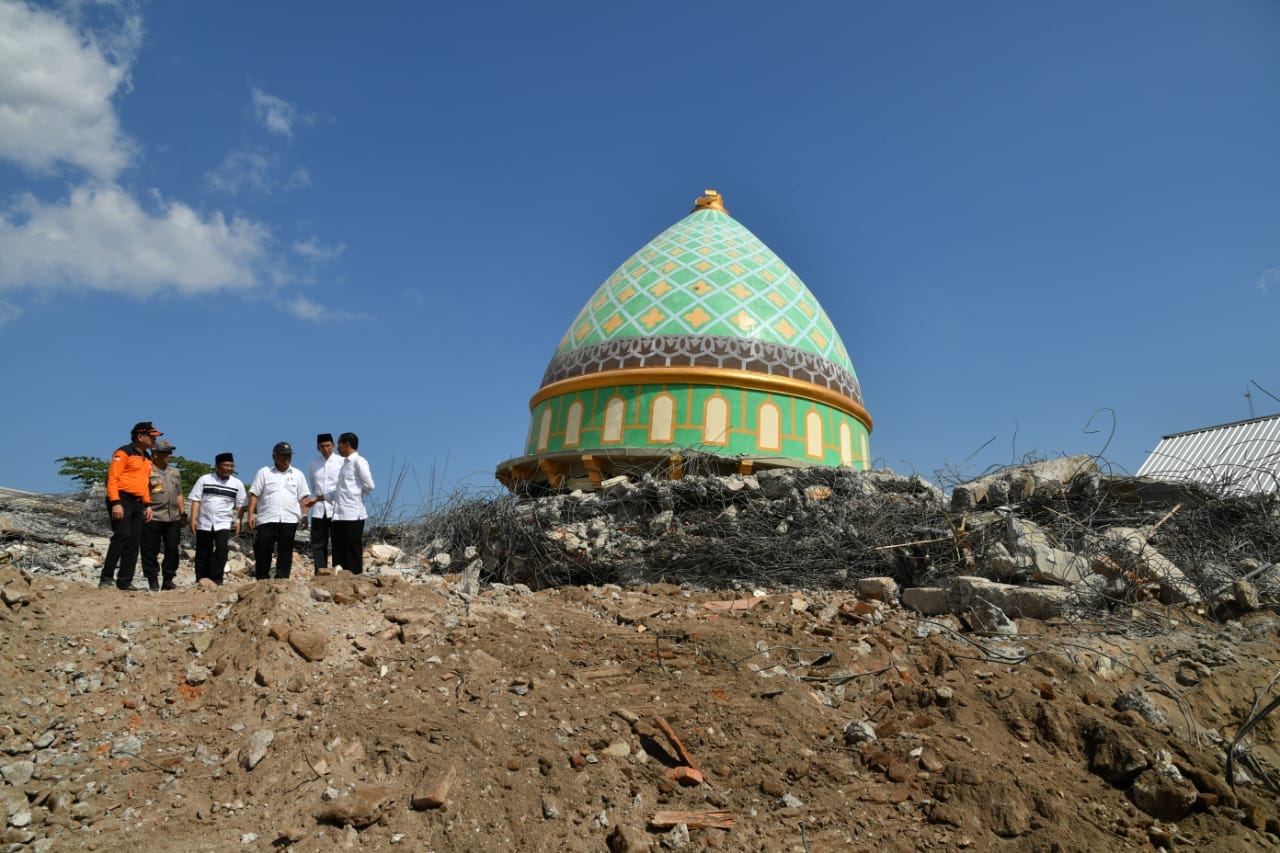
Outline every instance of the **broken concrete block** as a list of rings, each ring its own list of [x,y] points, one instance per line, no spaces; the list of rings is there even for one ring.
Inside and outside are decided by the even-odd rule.
[[[857,593],[860,598],[875,600],[885,602],[893,602],[897,600],[899,589],[898,584],[892,578],[884,577],[870,577],[857,580]]]
[[[1016,623],[1012,620],[998,607],[986,601],[977,601],[967,610],[974,629],[981,632],[1004,635],[1014,635],[1018,633]]]
[[[939,615],[951,612],[946,589],[934,587],[919,587],[902,590],[902,606],[915,610],[923,615]]]
[[[383,543],[378,543],[371,546],[368,551],[369,562],[373,565],[384,565],[393,563],[400,559],[403,555],[403,551],[398,547]]]
[[[1036,545],[1030,551],[1032,579],[1038,582],[1055,584],[1063,586],[1072,586],[1093,574],[1090,561],[1075,553],[1041,545]]]
[[[1236,580],[1232,586],[1232,592],[1237,607],[1243,612],[1252,612],[1260,609],[1260,601],[1257,587],[1251,582],[1244,580]]]
[[[269,747],[274,739],[274,732],[270,730],[259,730],[254,732],[240,752],[240,765],[247,770],[253,770],[265,756]]]
[[[1022,586],[1004,584],[977,577],[961,576],[953,579],[948,591],[949,612],[960,612],[980,601],[984,601],[1013,616],[1043,620],[1060,616],[1074,593],[1066,588]]]
[[[992,475],[955,487],[952,492],[951,509],[958,511],[983,506],[995,506],[1011,501],[1025,500],[1034,497],[1051,497],[1062,493],[1074,478],[1082,474],[1095,475],[1099,472],[1096,459],[1088,455],[1076,455],[1010,468]]]
[[[1199,592],[1179,568],[1149,544],[1153,531],[1148,528],[1115,527],[1104,531],[1100,539],[1100,555],[1093,560],[1093,569],[1101,574],[1114,575],[1118,571],[1131,574],[1135,580],[1153,582],[1159,586],[1161,602],[1167,604],[1198,603],[1203,600]]]
[[[478,558],[471,561],[464,571],[459,591],[468,595],[474,595],[478,594],[480,587],[480,576],[485,562]]]
[[[1006,546],[998,542],[993,542],[986,548],[982,558],[983,564],[988,570],[1000,578],[1010,579],[1020,576],[1028,567],[1025,558],[1021,560],[1014,556]]]

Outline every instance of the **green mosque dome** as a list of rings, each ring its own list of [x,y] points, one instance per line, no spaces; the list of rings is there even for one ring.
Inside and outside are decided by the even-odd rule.
[[[812,292],[774,252],[727,212],[718,193],[708,189],[689,214],[633,253],[595,290],[564,333],[531,403],[532,419],[524,456],[501,463],[497,477],[512,488],[589,486],[615,474],[653,473],[656,466],[678,478],[689,459],[716,460],[715,469],[748,472],[758,467],[829,465],[867,467],[872,420],[863,405],[859,383],[844,343]]]

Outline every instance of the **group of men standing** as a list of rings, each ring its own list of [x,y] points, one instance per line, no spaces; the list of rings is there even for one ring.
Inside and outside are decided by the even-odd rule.
[[[240,535],[243,515],[254,534],[255,579],[269,579],[274,556],[276,578],[289,578],[297,528],[310,524],[313,559],[316,570],[328,568],[331,551],[333,564],[356,574],[363,573],[363,531],[367,514],[363,499],[375,486],[368,463],[358,452],[359,440],[355,433],[341,433],[336,446],[331,433],[317,435],[318,457],[311,463],[308,477],[292,465],[293,448],[286,441],[272,447],[272,464],[259,469],[248,490],[236,476],[233,453],[218,453],[213,471],[198,478],[185,502],[179,472],[168,464],[174,448],[150,422],[139,422],[132,430],[130,443],[116,450],[108,467],[107,496],[113,532],[98,585],[134,591],[133,578],[140,550],[144,574],[151,591],[175,589],[182,523],[187,519],[196,541],[195,577],[222,584],[231,534]]]

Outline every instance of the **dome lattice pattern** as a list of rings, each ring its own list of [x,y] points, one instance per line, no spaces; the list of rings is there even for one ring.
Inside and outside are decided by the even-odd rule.
[[[586,303],[558,345],[557,356],[618,339],[693,335],[716,338],[747,338],[782,345],[818,356],[854,377],[853,366],[838,333],[816,299],[797,275],[751,232],[720,209],[698,209],[656,237],[615,270]]]

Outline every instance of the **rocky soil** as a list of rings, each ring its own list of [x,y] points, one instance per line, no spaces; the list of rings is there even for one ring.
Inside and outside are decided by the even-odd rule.
[[[0,497],[0,850],[699,850],[973,850],[1266,849],[1280,846],[1275,720],[1266,716],[1238,746],[1230,780],[1226,753],[1239,727],[1269,701],[1280,666],[1280,622],[1266,601],[1247,608],[1147,598],[1104,609],[985,619],[973,596],[950,596],[953,611],[924,616],[891,578],[857,577],[842,588],[698,587],[659,583],[566,585],[534,591],[522,584],[477,583],[475,573],[442,574],[439,545],[421,553],[382,546],[368,575],[315,575],[300,555],[291,580],[254,582],[235,572],[224,587],[192,586],[187,559],[176,591],[156,594],[99,590],[93,584],[106,530],[67,499]],[[944,591],[977,583],[935,580]]]

